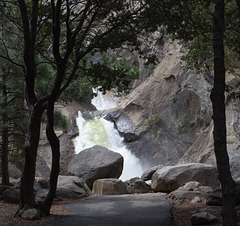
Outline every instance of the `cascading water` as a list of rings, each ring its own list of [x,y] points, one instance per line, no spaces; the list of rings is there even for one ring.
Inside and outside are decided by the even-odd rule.
[[[77,124],[79,129],[79,136],[74,140],[76,153],[78,153],[87,148],[89,148],[95,145],[99,145],[108,148],[108,149],[119,153],[123,156],[124,160],[124,165],[122,174],[120,179],[125,180],[135,177],[140,177],[143,172],[143,170],[139,160],[127,149],[123,142],[123,138],[119,135],[118,131],[114,128],[114,124],[104,119],[104,112],[95,112],[83,113],[88,114],[88,118],[92,118],[87,120],[86,120],[81,112],[79,112],[77,120]],[[107,103],[104,99],[104,97],[101,92],[98,96],[94,98],[92,102],[98,110],[103,110],[103,108],[108,109],[112,108],[116,106],[116,102],[112,101],[112,102],[108,100]]]

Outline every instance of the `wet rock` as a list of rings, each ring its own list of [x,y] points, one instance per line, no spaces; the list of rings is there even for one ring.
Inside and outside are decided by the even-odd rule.
[[[219,184],[217,175],[217,170],[215,166],[205,164],[195,163],[191,163],[189,164],[185,164],[173,166],[166,166],[161,169],[156,171],[153,175],[152,178],[152,182],[151,186],[154,191],[166,192],[170,192],[176,190],[176,189],[190,181],[196,181],[202,184],[202,185],[206,185],[214,188],[218,186]]]
[[[126,184],[119,179],[112,178],[108,178],[106,179],[99,179],[95,181],[93,185],[93,189],[92,191],[94,195],[114,195],[127,194]]]
[[[94,181],[98,179],[109,178],[119,178],[122,172],[123,168],[123,157],[118,153],[111,151],[106,148],[96,145],[93,147],[82,151],[72,159],[68,166],[68,170],[69,174],[77,176],[81,178],[91,189]]]

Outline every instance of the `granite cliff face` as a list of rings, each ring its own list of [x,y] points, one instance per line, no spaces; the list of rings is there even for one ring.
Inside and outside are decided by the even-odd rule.
[[[153,70],[153,66],[144,70],[144,59],[132,52],[126,48],[119,50],[117,54],[126,56],[129,62],[143,70],[140,79],[133,84],[134,88],[130,94],[121,98],[119,106],[107,115],[107,119],[112,120],[120,134],[123,136],[126,144],[129,148],[142,162],[145,168],[149,168],[156,165],[172,165],[195,162],[200,163],[215,164],[215,158],[213,150],[213,138],[212,108],[210,98],[211,86],[211,78],[197,74],[193,71],[184,69],[184,62],[180,60],[181,55],[185,53],[184,45],[181,41],[174,41],[156,39],[154,43],[149,40],[150,45],[154,45],[154,48],[146,49],[145,52],[152,53],[157,49],[157,55],[160,62]],[[238,173],[240,169],[240,105],[239,93],[234,97],[226,94],[227,134],[228,149],[233,176],[235,179],[239,177]],[[72,128],[68,133],[60,135],[61,147],[61,174],[66,174],[66,168],[69,162],[74,156],[74,146],[71,140],[75,137],[77,129],[75,123],[73,123]],[[81,105],[74,100],[71,104],[59,109],[73,122],[74,122],[77,115],[77,111],[92,110],[91,104]],[[39,154],[42,158],[47,155],[42,153],[50,153],[45,162],[50,168],[51,162],[50,146],[46,144],[41,146]]]
[[[183,69],[184,62],[180,61],[180,56],[185,52],[183,44],[179,41],[165,43],[162,49],[164,56],[160,63],[155,69],[152,75],[145,81],[131,92],[120,104],[117,109],[109,113],[108,117],[114,122],[119,132],[124,136],[127,146],[146,164],[150,166],[159,164],[168,165],[174,165],[178,163],[183,163],[196,162],[213,164],[215,161],[213,150],[213,140],[212,135],[213,129],[211,116],[212,114],[212,108],[210,99],[211,83],[211,79],[195,73],[194,71]],[[239,120],[240,116],[239,111],[239,99],[229,99],[227,106],[228,146],[231,162],[238,168],[236,161],[240,151],[240,131]]]

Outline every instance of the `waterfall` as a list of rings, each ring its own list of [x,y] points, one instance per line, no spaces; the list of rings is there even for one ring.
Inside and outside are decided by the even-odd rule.
[[[78,153],[85,149],[89,148],[95,145],[99,145],[108,148],[108,149],[119,153],[123,156],[124,160],[123,172],[120,178],[124,181],[134,177],[139,177],[142,175],[143,171],[142,167],[138,158],[127,149],[123,142],[123,138],[119,135],[118,131],[114,128],[114,124],[104,119],[104,112],[89,112],[87,118],[91,118],[86,120],[81,112],[78,112],[77,125],[79,129],[79,135],[74,141],[76,153]],[[112,102],[108,100],[107,102],[104,101],[104,97],[102,93],[93,99],[93,102],[98,110],[104,108],[111,108],[116,106],[116,102]]]

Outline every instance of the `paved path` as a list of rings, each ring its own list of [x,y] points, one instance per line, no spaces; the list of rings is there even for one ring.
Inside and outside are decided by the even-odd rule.
[[[65,206],[73,214],[65,218],[58,219],[48,223],[47,225],[50,226],[56,225],[57,226],[78,226],[122,226],[167,226],[172,225],[172,216],[171,211],[172,205],[169,201],[164,198],[159,194],[155,193],[151,193],[147,194],[108,196],[102,196],[92,197],[82,200],[75,202],[70,203]]]

